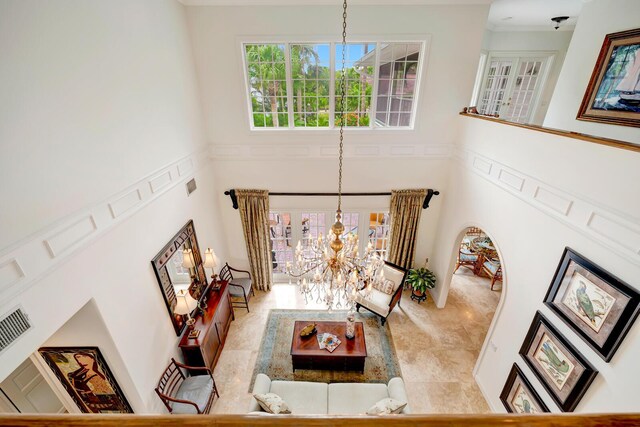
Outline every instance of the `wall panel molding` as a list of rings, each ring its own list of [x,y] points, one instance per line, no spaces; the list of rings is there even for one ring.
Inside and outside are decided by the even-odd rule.
[[[164,194],[172,188],[187,181],[210,160],[208,156],[209,147],[204,147],[196,151],[156,170],[124,189],[96,204],[87,207],[58,221],[0,252],[0,306],[3,306],[60,265],[68,258],[129,217]]]
[[[575,194],[570,194],[522,171],[516,169],[468,149],[455,147],[452,157],[469,170],[566,225],[596,241],[635,264],[640,265],[640,223],[635,219],[626,217],[617,212],[614,208],[600,204]]]
[[[303,144],[262,144],[240,145],[214,144],[210,150],[211,157],[215,160],[223,159],[228,160],[282,159],[293,158],[333,158],[337,156],[338,152],[337,144],[333,145]],[[403,157],[438,158],[447,158],[452,157],[454,146],[449,144],[416,144],[373,143],[369,144],[353,144],[344,146],[344,158],[386,158]]]

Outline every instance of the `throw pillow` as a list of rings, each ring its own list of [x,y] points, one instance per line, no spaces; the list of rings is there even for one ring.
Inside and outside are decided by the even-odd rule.
[[[407,404],[406,402],[402,402],[391,398],[386,398],[379,401],[365,413],[369,415],[381,415],[396,414],[400,414],[404,408]]]
[[[394,293],[395,287],[395,283],[391,280],[384,278],[381,283],[374,284],[374,288],[386,294],[391,295]]]
[[[264,411],[273,414],[290,414],[291,412],[288,407],[286,403],[281,397],[276,394],[272,393],[267,393],[265,394],[254,394],[253,396],[258,402]]]

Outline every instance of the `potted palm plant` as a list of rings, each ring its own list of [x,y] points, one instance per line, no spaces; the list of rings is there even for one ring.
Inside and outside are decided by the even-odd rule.
[[[436,279],[435,274],[425,267],[421,267],[416,269],[410,269],[405,280],[412,288],[411,300],[418,300],[418,303],[427,299],[426,291],[435,287]]]

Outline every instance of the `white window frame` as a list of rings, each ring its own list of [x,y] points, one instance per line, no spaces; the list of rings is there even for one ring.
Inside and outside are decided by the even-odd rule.
[[[250,132],[315,132],[334,133],[339,129],[335,125],[336,100],[334,71],[336,67],[335,60],[336,47],[340,44],[341,40],[335,36],[299,37],[247,36],[236,38],[237,48],[236,52],[240,52],[240,62],[244,77],[245,89],[246,118]],[[421,90],[426,73],[431,38],[431,34],[406,34],[402,35],[388,35],[384,36],[376,35],[355,35],[348,40],[347,44],[372,43],[376,44],[376,54],[369,126],[365,127],[344,127],[345,131],[354,132],[409,132],[415,131],[415,122],[419,104],[422,98]],[[417,77],[411,114],[411,122],[409,126],[401,127],[385,127],[375,126],[379,64],[379,45],[385,43],[419,43],[421,47],[419,53]],[[295,127],[293,119],[293,95],[291,91],[293,84],[291,73],[290,54],[290,44],[320,44],[327,42],[330,46],[330,66],[332,71],[330,83],[329,104],[330,111],[328,127]],[[288,127],[255,127],[252,120],[253,115],[250,92],[251,87],[248,72],[245,50],[247,44],[285,44],[287,97],[288,101]]]

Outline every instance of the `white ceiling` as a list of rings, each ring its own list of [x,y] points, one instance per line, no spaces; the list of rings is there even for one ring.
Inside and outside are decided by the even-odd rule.
[[[495,0],[491,6],[487,26],[491,30],[554,30],[555,23],[551,21],[551,17],[564,16],[569,16],[570,19],[561,24],[560,30],[571,30],[575,25],[577,18],[580,13],[585,2],[591,0]]]
[[[230,6],[242,6],[247,5],[264,6],[287,5],[307,6],[310,5],[341,5],[343,0],[177,0],[186,5]],[[348,0],[348,5],[449,5],[490,4],[493,0]]]

